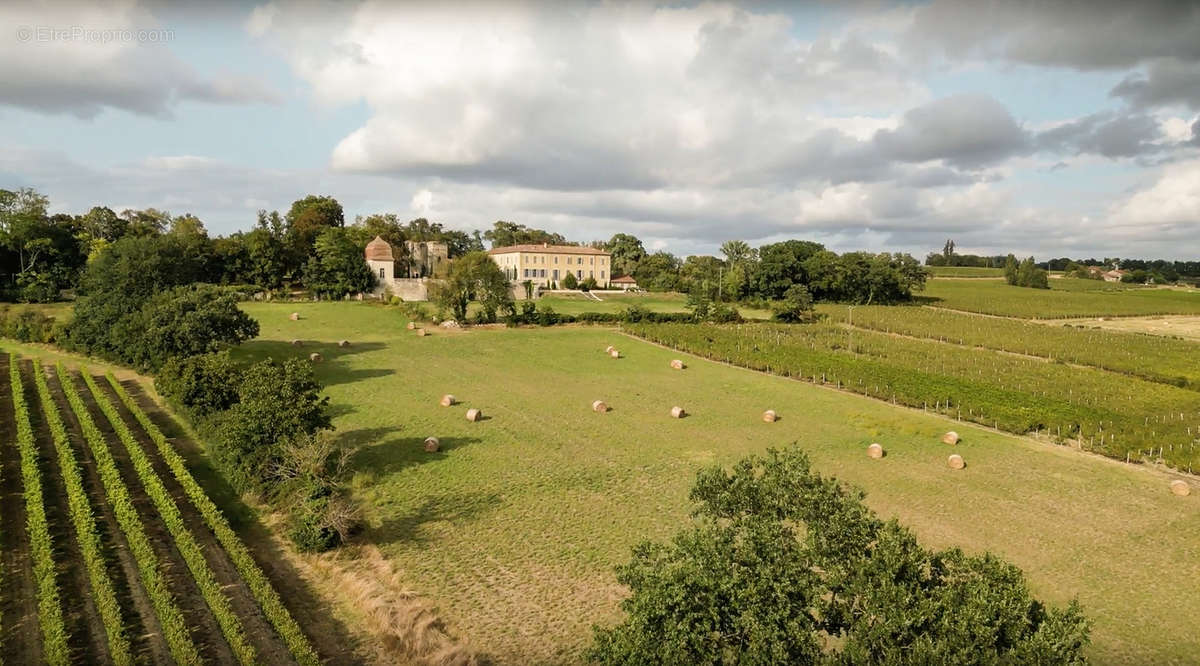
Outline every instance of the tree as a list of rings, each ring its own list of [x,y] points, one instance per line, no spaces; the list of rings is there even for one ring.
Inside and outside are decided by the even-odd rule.
[[[790,240],[762,246],[759,250],[759,259],[755,290],[759,296],[773,300],[779,300],[791,285],[796,283],[807,284],[809,280],[804,264],[808,259],[818,252],[825,249],[823,245],[811,241]]]
[[[434,289],[433,300],[440,306],[450,311],[456,320],[465,323],[470,300],[477,300],[481,306],[480,317],[483,322],[494,322],[500,310],[512,311],[513,303],[509,282],[500,268],[486,252],[471,252],[457,259],[452,265],[447,281]]]
[[[754,261],[757,253],[749,244],[741,240],[731,240],[723,243],[720,247],[722,253],[725,257],[726,263],[730,266],[738,265]]]
[[[110,359],[129,362],[131,358],[125,348],[141,345],[143,331],[139,315],[144,305],[155,293],[202,280],[204,266],[195,255],[189,252],[189,245],[174,235],[159,236],[127,236],[113,243],[89,264],[80,281],[80,296],[75,305],[73,317],[66,330],[65,344],[73,349]]]
[[[1005,277],[1008,284],[1018,286],[1045,289],[1049,288],[1047,271],[1037,267],[1033,257],[1027,257],[1018,264],[1013,256],[1009,254],[1009,259],[1006,263],[1005,270]]]
[[[659,251],[647,256],[639,262],[634,271],[634,276],[640,288],[658,291],[678,291],[681,287],[681,282],[679,274],[681,263],[677,257],[665,251]]]
[[[1017,283],[1018,263],[1014,255],[1010,253],[1006,258],[1004,268],[1004,274],[1006,282],[1010,285],[1016,285]]]
[[[315,293],[324,297],[339,298],[347,294],[370,291],[375,283],[375,277],[363,258],[363,248],[354,241],[351,231],[341,227],[331,227],[323,230],[317,237],[314,247],[315,254],[307,262],[304,272],[305,285]]]
[[[579,284],[574,274],[568,271],[565,275],[562,282],[564,289],[572,290],[577,288]]]
[[[310,195],[293,203],[286,215],[286,238],[288,247],[292,254],[293,267],[302,265],[311,254],[316,239],[322,231],[328,228],[344,226],[344,213],[341,205],[334,197]]]
[[[183,286],[157,294],[146,302],[138,319],[140,342],[132,341],[122,351],[125,360],[148,370],[156,370],[171,358],[213,353],[257,336],[259,332],[259,323],[239,309],[235,297],[212,286],[199,284]]]
[[[173,357],[163,364],[154,378],[154,384],[157,391],[169,400],[189,410],[193,416],[204,417],[230,408],[237,401],[237,385],[240,378],[240,371],[227,352],[217,352],[185,357]]]
[[[283,444],[298,436],[331,428],[327,397],[320,396],[321,385],[315,379],[311,365],[298,359],[289,359],[281,363],[269,359],[251,365],[242,372],[237,387],[237,399],[231,407],[217,417],[216,430],[219,434],[213,443],[214,457],[236,489],[242,492],[263,489],[280,457]]]
[[[813,471],[806,455],[795,448],[742,459],[730,472],[717,466],[701,471],[691,492],[697,522],[665,545],[646,542],[634,547],[632,561],[617,568],[617,580],[632,592],[621,605],[628,617],[614,628],[596,628],[589,660],[613,664],[864,664],[1000,663],[1083,664],[1090,629],[1076,602],[1055,610],[1032,598],[1020,570],[991,555],[967,556],[958,550],[930,551],[895,521],[882,522],[862,503],[863,495]]]
[[[946,266],[954,266],[955,246],[953,240],[947,239],[942,252]]]
[[[646,257],[646,252],[641,240],[631,234],[617,233],[602,248],[611,253],[611,274],[615,276],[632,275],[641,261]]]
[[[483,233],[483,238],[491,243],[492,248],[524,244],[538,244],[563,245],[568,243],[561,234],[553,233],[538,229],[530,228],[520,224],[504,221],[496,221],[492,229]]]
[[[785,293],[784,299],[774,304],[773,308],[774,318],[780,321],[789,322],[801,322],[809,320],[813,313],[813,300],[807,288],[800,284],[793,284]]]

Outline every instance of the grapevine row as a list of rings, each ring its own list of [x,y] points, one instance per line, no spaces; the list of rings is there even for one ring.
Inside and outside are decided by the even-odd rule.
[[[319,663],[319,659],[304,633],[288,611],[274,588],[222,514],[190,473],[183,458],[175,450],[165,436],[110,372],[106,378],[116,394],[155,444],[161,456],[232,560],[268,619],[279,633],[297,662],[306,666],[314,666]]]
[[[998,353],[839,327],[829,324],[713,326],[644,323],[626,326],[631,333],[665,345],[734,364],[849,390],[903,405],[924,409],[1016,433],[1040,432],[1063,442],[1070,441],[1107,455],[1135,460],[1162,460],[1180,469],[1189,469],[1197,460],[1196,446],[1200,443],[1200,396],[1197,392],[1111,374],[1097,369],[1071,367]]]
[[[68,505],[96,605],[106,632],[110,658],[118,666],[127,666],[134,663],[129,640],[124,631],[119,604],[102,555],[101,540],[74,453],[71,447],[65,425],[53,401],[40,361],[34,359],[34,375],[43,415],[49,427],[58,457],[59,468],[67,493]]]
[[[9,358],[10,381],[20,457],[26,513],[26,522],[33,562],[33,569],[37,587],[38,617],[43,639],[43,658],[48,664],[58,665],[68,663],[70,658],[55,572],[51,539],[45,512],[44,499],[36,444],[16,358],[10,353]]]
[[[242,664],[253,664],[257,655],[247,640],[240,620],[222,591],[197,542],[186,526],[178,506],[159,478],[145,452],[116,409],[95,383],[87,368],[82,368],[82,376],[96,403],[125,447],[137,475],[175,542],[203,597],[215,616],[229,645]]]
[[[66,369],[59,362],[57,369],[59,381],[84,434],[85,439],[96,461],[97,467],[105,492],[137,565],[144,586],[164,632],[164,637],[175,660],[180,664],[190,665],[203,663],[199,653],[188,632],[184,617],[171,595],[162,574],[161,566],[146,534],[145,529],[102,434],[89,414],[87,407],[76,390]]]

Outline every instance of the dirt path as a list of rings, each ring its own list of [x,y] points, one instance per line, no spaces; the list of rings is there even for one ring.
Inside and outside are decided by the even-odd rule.
[[[16,444],[15,415],[9,378],[9,363],[7,354],[0,354],[0,457],[0,578],[0,654],[13,663],[39,663],[42,659],[42,643],[38,621],[36,590],[26,520],[19,451]]]
[[[48,372],[48,382],[51,394],[65,422],[76,459],[80,466],[84,482],[105,550],[106,565],[120,606],[125,627],[131,640],[133,650],[139,661],[157,664],[172,664],[172,660],[152,604],[141,583],[137,567],[114,514],[107,501],[94,459],[85,443],[79,424],[64,395],[55,372]]]
[[[173,539],[137,476],[126,450],[104,414],[100,411],[90,391],[80,375],[72,373],[72,379],[90,414],[105,439],[144,526],[172,595],[183,614],[197,649],[207,662],[234,665],[237,661],[225,639],[217,622],[206,603]]]
[[[173,475],[170,469],[158,454],[156,446],[125,406],[104,377],[93,377],[103,394],[117,409],[121,418],[133,433],[152,463],[160,479],[178,506],[186,526],[202,549],[206,560],[243,625],[246,636],[256,650],[259,661],[264,664],[283,664],[294,663],[290,653],[270,623],[262,613],[253,595],[227,554]]]
[[[286,607],[303,629],[320,656],[327,664],[364,664],[363,648],[339,619],[335,617],[330,606],[306,581],[269,531],[209,464],[198,444],[133,380],[123,380],[122,386],[157,427],[171,440],[179,454],[184,457],[193,476],[225,514],[230,523],[279,594]],[[154,452],[156,467],[161,464]]]
[[[107,648],[107,637],[102,620],[96,607],[71,518],[66,488],[59,471],[58,458],[51,433],[42,413],[33,376],[32,362],[27,360],[20,363],[25,395],[29,398],[31,420],[35,433],[42,479],[47,521],[55,557],[57,581],[73,664],[111,664]]]

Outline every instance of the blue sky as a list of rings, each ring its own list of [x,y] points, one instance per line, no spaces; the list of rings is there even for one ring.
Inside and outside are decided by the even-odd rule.
[[[428,217],[454,228],[485,228],[498,219],[513,220],[587,241],[626,231],[678,254],[711,253],[725,239],[815,238],[837,249],[901,250],[923,255],[953,236],[961,250],[1060,256],[1153,256],[1195,258],[1200,202],[1200,11],[1178,3],[1096,4],[1043,3],[1035,7],[965,2],[794,6],[788,3],[556,4],[287,3],[231,4],[216,9],[123,2],[107,6],[50,3],[0,9],[0,187],[33,187],[49,195],[56,210],[79,213],[96,204],[198,214],[214,235],[247,228],[258,208],[281,209],[308,193],[333,194],[351,217],[377,212]],[[22,28],[169,29],[163,42],[23,38]]]

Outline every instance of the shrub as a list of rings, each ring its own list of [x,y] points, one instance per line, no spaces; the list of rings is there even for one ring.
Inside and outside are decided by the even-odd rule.
[[[575,289],[580,285],[577,279],[574,274],[567,272],[563,279],[562,284],[563,288],[568,290]]]
[[[55,323],[55,318],[44,314],[36,309],[27,307],[12,309],[4,308],[0,309],[0,335],[23,342],[42,343],[54,343],[58,328]]]
[[[182,358],[174,358],[165,363],[155,378],[155,387],[166,398],[188,410],[195,416],[201,417],[230,408],[237,399],[237,384],[240,378],[240,371],[227,353],[222,352]]]

